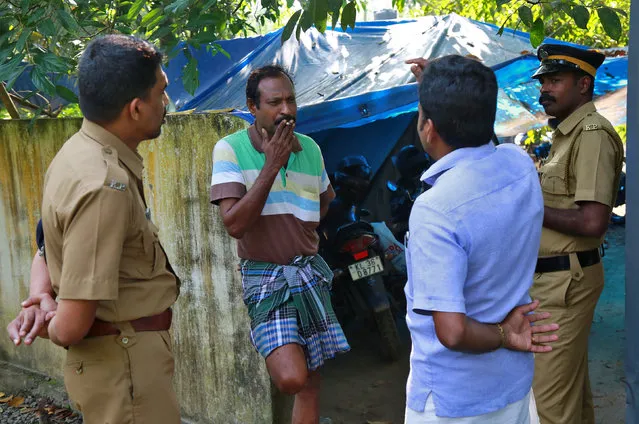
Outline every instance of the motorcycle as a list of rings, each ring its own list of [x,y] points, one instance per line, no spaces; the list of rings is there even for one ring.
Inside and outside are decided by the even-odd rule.
[[[395,182],[387,181],[387,188],[393,193],[390,201],[391,215],[391,220],[390,227],[397,240],[403,242],[405,234],[408,229],[408,223],[412,207],[417,197],[431,187],[421,181],[421,175],[430,167],[431,163],[430,157],[426,153],[421,151],[415,145],[406,145],[392,159],[394,167],[398,171],[400,178]]]
[[[363,219],[369,212],[359,206],[368,190],[372,174],[370,166],[363,156],[348,156],[343,158],[332,178],[336,196],[319,228],[321,254],[334,272],[332,295],[333,304],[337,317],[343,324],[360,317],[374,322],[380,337],[382,356],[390,360],[398,359],[401,352],[401,342],[394,316],[392,304],[385,286],[384,275],[386,264],[382,247],[372,225]]]

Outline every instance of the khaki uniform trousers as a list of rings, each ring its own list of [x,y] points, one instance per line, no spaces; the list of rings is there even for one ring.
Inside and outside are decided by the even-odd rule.
[[[85,424],[180,424],[180,413],[176,395],[172,385],[174,366],[170,335],[167,331],[135,332],[129,323],[125,323],[120,335],[87,338],[77,345],[69,346],[64,373],[65,385],[74,407],[82,413]]]
[[[530,293],[532,298],[540,300],[538,311],[549,312],[553,316],[545,322],[557,322],[560,327],[558,331],[559,341],[552,343],[553,351],[535,355],[535,369],[533,388],[541,424],[594,424],[594,409],[588,371],[588,338],[596,305],[604,286],[604,275],[602,262],[582,269],[575,254],[571,253],[570,258],[571,270],[536,274]]]

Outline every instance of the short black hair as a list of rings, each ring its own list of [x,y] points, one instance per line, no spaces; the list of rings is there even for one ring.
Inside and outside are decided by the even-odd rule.
[[[284,76],[288,78],[294,86],[294,82],[290,74],[282,67],[278,65],[268,65],[256,69],[251,72],[248,78],[246,88],[246,99],[253,101],[257,108],[259,108],[260,97],[259,84],[263,79],[270,78],[278,78]]]
[[[79,62],[78,80],[80,109],[87,119],[97,122],[111,122],[117,118],[126,104],[136,98],[145,98],[156,83],[156,72],[162,61],[163,55],[151,44],[141,39],[132,36],[120,35],[107,35],[89,42]]]
[[[431,119],[438,133],[445,143],[455,149],[467,147],[476,147],[489,143],[494,132],[494,127],[497,105],[497,97],[498,89],[496,77],[493,71],[476,60],[456,55],[450,55],[434,60],[428,64],[424,70],[419,89],[419,100],[424,119]]]
[[[576,70],[575,72],[574,70],[575,78],[575,84],[577,84],[579,80],[583,77],[586,77],[590,79],[589,96],[592,98],[594,95],[595,77],[594,77],[590,74],[582,70]]]

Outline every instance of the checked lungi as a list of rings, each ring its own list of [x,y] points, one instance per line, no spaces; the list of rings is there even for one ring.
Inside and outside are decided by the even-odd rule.
[[[279,265],[271,263],[246,260],[240,261],[244,298],[251,320],[251,340],[258,352],[265,358],[275,349],[286,344],[295,343],[303,347],[307,362],[308,369],[312,371],[322,366],[325,360],[332,358],[338,353],[349,351],[350,347],[332,308],[330,297],[330,291],[333,274],[328,266],[320,256],[298,256],[288,265]]]

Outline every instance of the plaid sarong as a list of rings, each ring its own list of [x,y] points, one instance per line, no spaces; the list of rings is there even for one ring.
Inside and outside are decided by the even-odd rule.
[[[338,353],[348,351],[350,347],[332,308],[330,297],[330,287],[333,275],[330,269],[321,257],[316,255],[308,257],[297,256],[290,265],[284,265],[246,260],[241,260],[241,269],[244,298],[251,321],[251,339],[258,352],[265,358],[275,349],[286,344],[293,343],[299,344],[304,348],[308,369],[312,371],[322,366],[325,360],[332,358]]]

